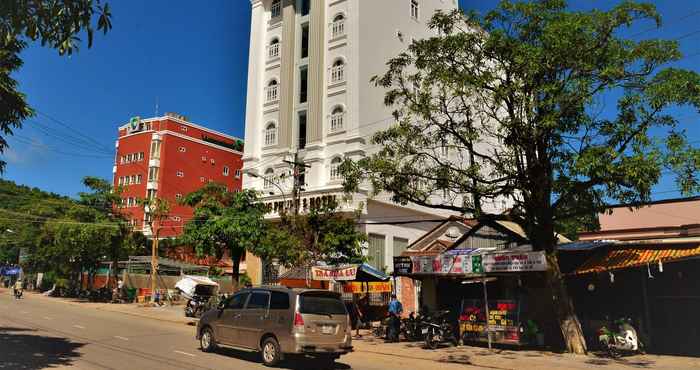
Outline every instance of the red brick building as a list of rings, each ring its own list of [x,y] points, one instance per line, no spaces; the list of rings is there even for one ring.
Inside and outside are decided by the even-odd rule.
[[[178,204],[178,200],[209,182],[214,182],[225,185],[230,191],[239,191],[242,185],[242,162],[243,140],[188,122],[184,116],[166,112],[165,116],[146,119],[133,118],[129,123],[119,127],[119,137],[116,143],[116,156],[113,170],[115,187],[120,186],[123,190],[123,206],[122,211],[126,213],[137,230],[143,230],[145,235],[149,235],[150,231],[145,221],[144,207],[139,205],[139,199],[159,197],[168,200],[170,207],[170,218],[163,222],[158,236],[162,238],[177,236],[182,232],[184,224],[192,217],[192,209]]]

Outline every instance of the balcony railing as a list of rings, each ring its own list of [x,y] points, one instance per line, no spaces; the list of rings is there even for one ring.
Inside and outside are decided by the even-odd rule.
[[[268,45],[268,59],[274,59],[279,57],[280,48],[280,44],[279,43],[276,43]]]
[[[274,86],[269,86],[265,88],[266,103],[270,103],[277,102],[278,100],[278,86],[276,85],[272,85]]]
[[[336,66],[331,67],[331,83],[337,83],[345,81],[345,75],[344,71],[345,67],[344,65],[340,65]]]
[[[331,132],[335,132],[341,130],[342,130],[344,123],[344,115],[345,117],[344,111],[343,113],[339,113],[333,114],[332,113],[330,121],[331,125],[330,126]]]
[[[344,19],[343,19],[332,22],[331,27],[331,32],[332,38],[337,38],[344,35],[345,33],[345,23]]]

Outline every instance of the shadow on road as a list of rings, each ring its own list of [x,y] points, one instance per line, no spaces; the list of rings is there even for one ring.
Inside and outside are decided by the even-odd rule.
[[[77,350],[85,344],[73,342],[66,338],[42,336],[34,333],[32,329],[9,327],[0,327],[0,352],[2,352],[2,356],[0,356],[0,369],[16,369],[20,370],[43,369],[51,367],[64,366],[72,364],[80,355]]]
[[[288,357],[277,369],[304,370],[342,370],[351,369],[350,366],[341,362],[336,362],[331,366],[326,365],[309,358],[297,357]],[[230,348],[219,347],[217,351],[218,354],[249,362],[258,364],[261,363],[260,354],[252,352],[242,351]]]
[[[612,358],[608,356],[604,353],[592,353],[596,357],[585,361],[587,363],[585,364],[602,366],[611,365],[624,366],[636,368],[650,368],[654,367],[655,363],[654,361],[644,359],[636,358]]]

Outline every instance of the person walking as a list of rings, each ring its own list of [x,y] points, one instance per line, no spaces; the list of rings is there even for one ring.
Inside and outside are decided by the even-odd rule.
[[[18,299],[21,297],[23,289],[23,282],[21,279],[17,279],[14,285],[14,294],[16,299]]]
[[[387,340],[390,342],[399,342],[400,323],[401,321],[400,317],[403,312],[403,308],[401,302],[397,299],[396,294],[392,293],[388,308],[389,316],[389,323],[388,327]]]

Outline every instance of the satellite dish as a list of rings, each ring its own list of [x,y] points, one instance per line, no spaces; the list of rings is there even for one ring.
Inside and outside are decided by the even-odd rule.
[[[454,239],[458,238],[461,234],[461,233],[458,227],[454,226],[453,226],[449,228],[445,234],[448,238]]]

